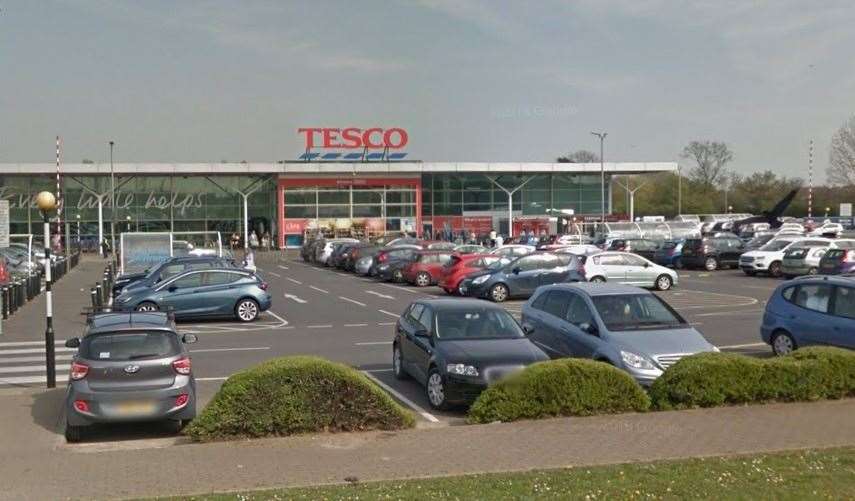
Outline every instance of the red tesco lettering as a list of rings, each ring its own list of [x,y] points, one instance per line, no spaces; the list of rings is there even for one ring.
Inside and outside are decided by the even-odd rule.
[[[348,127],[343,129],[337,128],[298,128],[298,134],[305,135],[305,148],[309,150],[314,148],[331,149],[356,149],[360,148],[375,149],[387,148],[392,149],[402,149],[408,144],[408,133],[403,128],[393,128],[385,129],[377,127],[364,129]],[[315,140],[320,138],[320,144]]]

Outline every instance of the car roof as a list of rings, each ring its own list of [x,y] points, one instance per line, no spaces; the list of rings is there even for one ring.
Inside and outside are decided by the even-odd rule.
[[[89,320],[89,326],[85,335],[101,334],[107,332],[129,331],[136,330],[153,330],[151,329],[174,331],[170,317],[164,312],[111,312],[107,313],[100,313],[92,315]]]
[[[446,298],[441,297],[437,298],[422,299],[415,302],[417,303],[427,305],[438,311],[444,311],[476,308],[485,309],[498,309],[505,310],[500,306],[491,302],[479,299],[467,298]]]
[[[217,256],[182,256],[178,257],[173,257],[163,262],[172,264],[186,262],[207,261],[223,259],[228,259],[228,258]]]
[[[576,282],[574,283],[565,283],[546,286],[549,290],[558,289],[567,289],[585,293],[590,296],[623,295],[631,294],[636,295],[640,294],[645,295],[653,294],[649,291],[638,287],[627,285],[612,283],[600,283]]]

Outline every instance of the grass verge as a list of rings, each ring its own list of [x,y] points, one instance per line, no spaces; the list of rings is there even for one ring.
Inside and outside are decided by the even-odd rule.
[[[487,499],[491,500],[510,499],[780,499],[855,499],[855,447],[770,454],[638,463],[516,473],[489,474],[416,480],[377,482],[360,484],[222,494],[212,494],[179,499],[222,501],[241,500],[348,500],[401,499],[406,500]]]

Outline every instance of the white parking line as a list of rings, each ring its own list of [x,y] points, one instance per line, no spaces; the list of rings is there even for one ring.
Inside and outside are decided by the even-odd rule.
[[[265,312],[269,314],[280,321],[280,325],[276,327],[279,327],[288,325],[288,321],[271,310],[267,310],[269,311]]]
[[[286,266],[281,265],[277,265],[280,269],[287,270],[288,270],[290,269]]]
[[[27,354],[43,353],[45,352],[44,348],[34,348],[32,349],[21,349],[3,350],[0,354],[4,355]],[[67,353],[71,352],[75,352],[78,350],[75,348],[55,348],[55,353],[59,353],[63,352]]]
[[[400,315],[386,311],[386,310],[379,309],[378,311],[381,313],[397,318],[401,317],[400,316]]]
[[[393,343],[390,341],[383,341],[381,342],[359,342],[354,344],[357,346],[363,346],[382,345],[388,345]]]
[[[378,283],[377,285],[389,288],[393,288],[399,290],[405,291],[413,294],[428,295],[427,293],[416,290],[390,284]]]
[[[203,378],[196,378],[194,379],[198,382],[217,381],[223,381],[228,379],[228,377],[205,377]]]
[[[42,384],[46,383],[46,376],[24,376],[22,377],[8,377],[0,378],[0,385],[11,385],[34,384]],[[56,374],[56,383],[66,383],[68,379],[68,374]]]
[[[294,295],[285,293],[284,296],[285,298],[294,300],[296,302],[303,304],[307,303],[307,301],[300,298]]]
[[[346,297],[340,296],[338,298],[358,305],[364,307],[367,305],[365,304],[360,302]]]
[[[308,286],[312,289],[322,293],[327,294],[328,292],[329,291],[313,286]]]
[[[378,322],[377,326],[389,326],[397,324],[394,322]]]
[[[329,324],[324,324],[326,325],[311,325],[307,326],[307,328],[312,329],[329,328],[332,328],[333,326]]]
[[[710,316],[731,315],[748,314],[759,313],[765,310],[759,309],[755,309],[753,310],[726,311],[720,312],[702,313],[696,314],[693,316],[702,317]]]
[[[269,350],[271,347],[241,347],[237,348],[222,348],[206,349],[190,350],[190,353],[222,352],[245,351],[252,351]]]
[[[359,323],[357,324],[344,324],[343,327],[364,327],[368,325],[368,324],[363,323]]]
[[[271,271],[266,273],[274,276],[278,278],[281,278],[281,275],[277,273]]]
[[[42,346],[46,343],[43,341],[29,341],[27,342],[0,342],[0,347],[26,346]],[[55,340],[55,344],[58,345],[64,344],[65,340]]]
[[[304,284],[300,281],[296,280],[289,277],[286,277],[286,280],[288,280],[296,284],[300,285]]]
[[[764,347],[769,346],[765,343],[752,343],[748,344],[731,345],[725,346],[718,346],[719,349],[734,349],[749,348]]]
[[[364,291],[368,294],[371,294],[381,298],[393,300],[396,299],[392,296],[391,296],[379,293],[375,291],[370,290],[366,290],[368,291]]]
[[[0,358],[0,364],[24,363],[39,362],[45,362],[45,356],[43,355],[41,356],[30,356],[18,357]],[[71,355],[56,355],[56,361],[69,361],[74,357]]]
[[[46,371],[45,365],[31,365],[27,366],[0,367],[0,374],[9,373],[23,373],[42,372]],[[56,368],[57,372],[66,372],[70,370],[67,368]]]
[[[379,386],[419,414],[428,421],[434,423],[438,423],[441,421],[433,415],[424,410],[423,408],[416,404],[400,393],[378,379],[368,371],[362,371],[365,375]]]

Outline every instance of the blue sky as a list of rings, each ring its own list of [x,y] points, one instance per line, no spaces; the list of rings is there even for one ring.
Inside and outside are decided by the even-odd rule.
[[[115,139],[117,161],[267,161],[296,158],[302,146],[296,128],[310,126],[405,127],[410,133],[409,157],[433,161],[546,161],[575,148],[597,149],[591,130],[607,130],[606,159],[618,161],[677,161],[682,147],[694,138],[726,141],[735,152],[734,170],[744,173],[771,168],[780,174],[805,176],[808,139],[816,139],[816,169],[825,170],[830,135],[855,111],[855,66],[850,50],[855,46],[855,5],[850,1],[789,1],[541,0],[534,2],[471,0],[373,1],[137,1],[78,0],[52,1],[0,0],[0,162],[53,161],[54,135],[63,136],[65,161],[106,160],[108,140]]]

